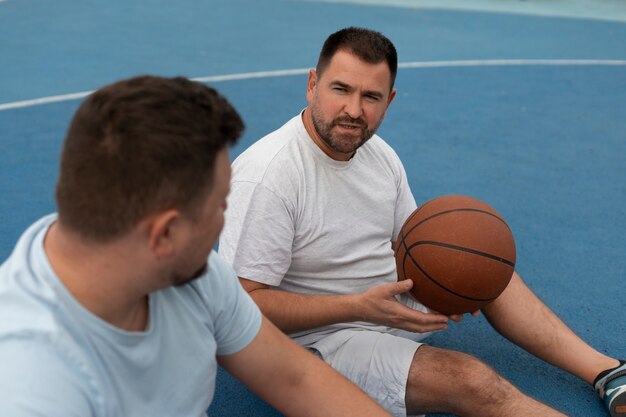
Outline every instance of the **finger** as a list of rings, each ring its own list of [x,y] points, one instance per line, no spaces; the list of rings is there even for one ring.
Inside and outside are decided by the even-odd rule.
[[[411,332],[418,333],[422,333],[438,331],[445,330],[449,328],[447,323],[422,324],[410,323],[405,323],[407,324],[398,327]]]
[[[405,321],[414,323],[425,324],[447,324],[449,320],[449,317],[439,313],[433,312],[425,313],[400,304],[398,308],[402,309],[399,312],[403,317]]]
[[[459,323],[460,322],[463,320],[463,315],[461,314],[452,314],[454,315],[449,315],[448,317],[455,322]]]
[[[437,313],[424,313],[410,308],[403,305],[400,305],[396,311],[397,319],[393,321],[392,326],[398,328],[413,332],[423,333],[447,329],[449,320],[447,316]]]
[[[429,313],[425,313],[427,314],[435,316],[444,317],[447,319],[455,321],[459,321],[462,320],[462,315],[455,314],[451,315],[445,315],[434,310],[430,309],[429,308]]]

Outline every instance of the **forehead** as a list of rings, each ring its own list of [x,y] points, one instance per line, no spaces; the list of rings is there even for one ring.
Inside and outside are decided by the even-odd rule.
[[[385,60],[375,64],[372,64],[364,61],[355,55],[347,51],[339,50],[331,59],[328,65],[321,75],[319,75],[321,79],[324,79],[327,83],[340,82],[355,86],[362,85],[370,89],[384,90],[387,91],[391,89],[391,72]]]

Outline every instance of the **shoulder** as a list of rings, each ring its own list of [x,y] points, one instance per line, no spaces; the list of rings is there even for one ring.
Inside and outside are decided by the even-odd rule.
[[[95,389],[95,371],[89,365],[89,355],[83,343],[76,322],[76,317],[65,309],[64,301],[55,284],[55,276],[48,263],[43,246],[43,239],[48,228],[57,219],[55,214],[43,218],[28,228],[19,240],[12,254],[0,268],[0,358],[12,358],[8,361],[0,360],[0,392],[9,392],[2,386],[11,375],[25,387],[32,386],[33,397],[49,395],[45,391],[67,394],[68,399],[74,394],[82,395],[83,390],[73,385],[79,380],[83,384],[90,383],[89,391]],[[50,415],[63,415],[53,411]],[[66,398],[60,395],[55,398]]]
[[[241,182],[241,181],[258,183],[273,178],[284,178],[284,171],[295,168],[294,160],[300,155],[300,139],[303,128],[299,114],[276,130],[263,137],[251,145],[235,159],[232,165],[233,169],[232,182]]]
[[[258,332],[261,321],[261,314],[259,308],[241,286],[233,269],[218,253],[212,252],[209,258],[209,265],[207,273],[201,278],[190,284],[203,296],[209,312],[212,327],[217,344],[217,355],[223,355],[230,354],[240,350],[251,342]]]
[[[60,311],[58,294],[54,287],[54,277],[46,257],[43,247],[43,239],[48,228],[57,217],[52,215],[43,218],[28,228],[19,239],[12,254],[0,267],[0,337],[28,332],[41,332],[45,333],[54,332],[59,329],[59,324],[56,314]]]
[[[290,206],[292,201],[296,198],[300,190],[306,168],[310,163],[307,145],[307,139],[300,115],[293,118],[280,128],[257,141],[236,158],[232,165],[231,192],[229,196],[229,207],[238,206],[240,210],[248,206],[251,196],[265,193],[269,196],[277,197],[284,203]]]
[[[23,270],[26,272],[30,272],[32,264],[40,259],[44,255],[43,250],[43,239],[50,225],[55,222],[57,218],[57,214],[50,214],[40,219],[28,227],[22,234],[17,241],[13,250],[9,257],[0,267],[0,275],[4,276],[19,270]]]

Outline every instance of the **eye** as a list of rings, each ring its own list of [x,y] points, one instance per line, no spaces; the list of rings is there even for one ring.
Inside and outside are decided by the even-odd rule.
[[[347,89],[345,87],[335,86],[331,88],[334,91],[343,93],[347,92]]]
[[[365,99],[370,102],[377,102],[381,100],[381,96],[377,94],[369,93],[368,93],[364,95],[364,97]]]

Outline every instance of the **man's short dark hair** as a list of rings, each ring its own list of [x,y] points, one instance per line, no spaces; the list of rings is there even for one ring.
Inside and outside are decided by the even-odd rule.
[[[365,62],[372,64],[377,64],[384,61],[388,65],[391,75],[391,88],[393,87],[397,72],[397,52],[395,47],[391,41],[381,33],[364,28],[353,27],[349,27],[340,30],[330,35],[326,40],[323,46],[317,63],[316,70],[317,74],[321,75],[328,65],[335,54],[339,51],[346,51],[356,56]]]
[[[117,82],[102,88],[90,95],[76,111],[66,136],[61,158],[60,175],[56,191],[59,219],[62,224],[87,239],[100,242],[110,240],[123,235],[145,217],[160,210],[175,208],[192,213],[199,200],[209,192],[213,183],[216,155],[227,146],[236,143],[244,128],[243,122],[234,108],[214,89],[182,77],[166,78],[151,76],[142,76]]]

